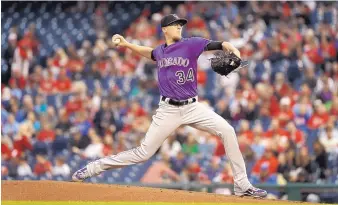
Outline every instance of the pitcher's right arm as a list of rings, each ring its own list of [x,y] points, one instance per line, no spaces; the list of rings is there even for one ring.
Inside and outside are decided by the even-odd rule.
[[[116,34],[112,37],[112,41],[115,46],[122,46],[131,49],[132,51],[149,59],[154,60],[153,56],[152,55],[153,48],[144,46],[142,46],[130,43],[127,41],[126,41],[124,37],[118,34]]]

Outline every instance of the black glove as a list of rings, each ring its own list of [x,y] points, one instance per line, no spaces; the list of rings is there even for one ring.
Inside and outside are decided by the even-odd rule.
[[[227,76],[228,74],[232,72],[237,68],[241,66],[242,60],[233,53],[231,52],[218,51],[214,54],[215,56],[209,60],[211,60],[211,66],[213,70],[217,73],[221,75]]]

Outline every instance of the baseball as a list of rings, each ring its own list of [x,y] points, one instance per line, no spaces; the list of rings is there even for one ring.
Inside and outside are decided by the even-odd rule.
[[[122,41],[120,39],[116,39],[112,41],[116,44],[118,44]]]

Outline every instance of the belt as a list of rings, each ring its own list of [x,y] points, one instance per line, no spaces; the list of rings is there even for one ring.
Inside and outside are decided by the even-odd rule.
[[[176,101],[167,97],[163,96],[162,95],[161,100],[166,102],[171,105],[180,106],[190,104],[195,102],[198,100],[194,97],[187,100],[181,101]]]

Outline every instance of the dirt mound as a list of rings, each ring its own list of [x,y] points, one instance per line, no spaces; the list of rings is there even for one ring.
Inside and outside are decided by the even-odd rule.
[[[128,201],[132,202],[136,201],[143,202],[234,202],[232,203],[241,202],[248,202],[277,204],[279,202],[277,201],[252,199],[253,198],[243,198],[232,196],[226,196],[214,194],[176,190],[129,186],[97,184],[48,181],[2,181],[2,200],[21,201]]]

